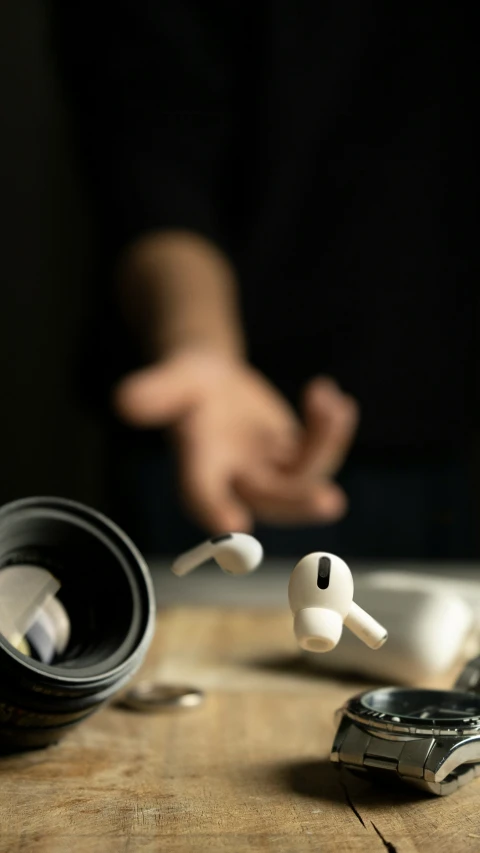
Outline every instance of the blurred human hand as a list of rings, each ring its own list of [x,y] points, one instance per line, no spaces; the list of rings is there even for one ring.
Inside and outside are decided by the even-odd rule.
[[[302,423],[287,402],[268,380],[240,358],[228,357],[200,348],[184,348],[151,366],[128,376],[115,388],[114,403],[118,415],[134,426],[148,428],[169,427],[177,450],[180,490],[188,511],[211,534],[227,530],[248,531],[256,521],[279,524],[329,523],[341,518],[347,510],[347,497],[333,479],[342,465],[355,435],[358,419],[358,407],[354,399],[344,393],[331,378],[317,377],[309,382],[303,392]]]

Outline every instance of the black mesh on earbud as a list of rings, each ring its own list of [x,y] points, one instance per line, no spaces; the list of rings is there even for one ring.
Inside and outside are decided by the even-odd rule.
[[[228,534],[221,534],[214,537],[210,539],[211,544],[216,544],[219,542],[234,538],[232,537],[234,536],[230,533],[226,533]]]
[[[331,566],[331,559],[323,555],[319,560],[318,564],[317,585],[318,588],[323,590],[327,589],[329,585]]]

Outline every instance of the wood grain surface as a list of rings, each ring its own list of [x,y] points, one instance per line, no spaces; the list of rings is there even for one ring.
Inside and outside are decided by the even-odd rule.
[[[201,687],[207,692],[204,705],[189,711],[144,715],[112,707],[104,709],[67,736],[58,746],[0,760],[0,853],[84,853],[130,853],[156,851],[179,853],[241,853],[245,851],[371,853],[431,853],[480,853],[480,779],[447,798],[433,798],[406,787],[378,788],[330,765],[328,757],[334,731],[333,712],[345,699],[368,684],[350,681],[337,681],[311,672],[302,664],[293,641],[290,615],[285,609],[173,607],[159,613],[157,635],[137,681],[146,678]]]

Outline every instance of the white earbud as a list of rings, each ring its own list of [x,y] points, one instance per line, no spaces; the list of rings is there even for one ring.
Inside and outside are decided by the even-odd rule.
[[[354,583],[350,569],[343,560],[332,554],[321,552],[307,554],[296,565],[290,578],[288,593],[290,606],[294,616],[294,630],[298,643],[303,649],[313,652],[327,652],[332,650],[339,642],[344,624],[360,639],[372,649],[379,649],[387,639],[387,631],[365,611],[353,602]]]
[[[263,558],[263,549],[259,541],[252,536],[244,533],[229,533],[218,535],[177,557],[171,568],[173,573],[180,577],[187,574],[208,560],[213,558],[224,572],[236,575],[247,574],[254,571],[259,565]]]

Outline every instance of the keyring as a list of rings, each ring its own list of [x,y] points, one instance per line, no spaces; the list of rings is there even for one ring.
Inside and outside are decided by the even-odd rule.
[[[166,685],[151,681],[143,681],[134,686],[115,702],[116,706],[145,713],[152,713],[164,711],[188,709],[197,707],[204,701],[204,693],[200,690],[189,686],[177,685]]]

